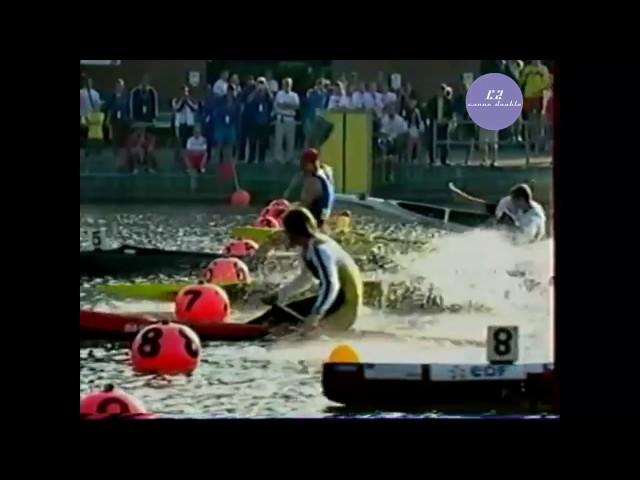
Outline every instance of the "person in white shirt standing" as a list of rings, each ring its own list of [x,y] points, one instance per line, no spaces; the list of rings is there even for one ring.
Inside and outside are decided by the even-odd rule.
[[[285,78],[282,83],[283,89],[279,91],[275,97],[274,105],[275,119],[275,157],[276,161],[284,161],[286,162],[294,160],[294,152],[296,125],[296,113],[300,106],[300,102],[298,94],[292,91],[292,78]],[[284,156],[282,146],[283,138],[286,142],[286,153]]]
[[[195,122],[195,115],[198,108],[198,104],[191,96],[189,87],[185,85],[182,90],[181,95],[172,100],[172,104],[174,115],[174,123],[178,140],[179,140],[176,151],[178,158],[182,157],[182,152],[186,145],[188,140],[193,134]]]
[[[394,107],[389,106],[387,110],[388,114],[383,117],[381,124],[380,134],[381,134],[380,142],[384,156],[387,157],[396,157],[401,153],[403,140],[406,142],[409,129],[406,121],[401,116],[396,114]]]
[[[96,105],[98,106],[102,103],[101,98],[98,92],[93,88],[92,79],[90,78],[86,78],[85,84],[84,88],[80,89],[80,117],[82,118],[88,115],[88,113],[93,112]]]
[[[226,95],[228,86],[229,75],[229,71],[227,70],[221,72],[219,79],[215,82],[212,89],[215,96],[221,97]]]
[[[546,236],[546,216],[544,210],[540,204],[533,200],[531,189],[527,184],[518,184],[512,188],[509,195],[501,199],[497,205],[494,214],[499,223],[505,223],[515,225],[517,233],[514,240],[520,243],[529,243],[541,240]]]
[[[396,104],[398,100],[396,93],[390,90],[388,84],[385,82],[382,87],[382,99],[383,107],[386,108],[392,107],[397,108]]]
[[[365,82],[359,82],[357,89],[353,93],[351,97],[351,105],[353,109],[357,110],[361,110],[366,109],[365,102],[366,89],[365,88]]]
[[[337,82],[333,89],[333,92],[329,98],[327,110],[346,109],[351,109],[351,100],[346,93],[344,84],[340,82]]]
[[[278,93],[279,89],[278,81],[273,78],[273,75],[271,70],[269,70],[265,72],[265,77],[269,91],[275,96]],[[284,89],[284,84],[283,87]]]
[[[184,161],[187,172],[191,170],[196,172],[205,173],[208,159],[207,156],[207,140],[202,134],[201,129],[199,125],[195,125],[193,135],[187,140]]]

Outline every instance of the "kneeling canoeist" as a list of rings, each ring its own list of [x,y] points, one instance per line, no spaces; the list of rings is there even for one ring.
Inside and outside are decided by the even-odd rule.
[[[333,177],[331,167],[321,162],[319,151],[310,147],[304,151],[300,163],[301,172],[295,176],[290,185],[285,193],[285,197],[299,182],[302,182],[302,190],[299,204],[308,209],[321,227],[331,213],[335,195]]]
[[[330,167],[321,163],[318,149],[309,148],[304,151],[300,163],[301,172],[294,178],[285,195],[300,181],[302,181],[302,189],[300,201],[293,205],[306,208],[313,216],[318,227],[322,229],[332,210],[335,197],[335,191]],[[255,256],[256,261],[266,255],[272,250],[285,241],[284,235],[274,234],[260,246]]]
[[[285,214],[283,221],[285,233],[290,245],[302,247],[301,258],[303,262],[301,273],[287,285],[283,287],[275,294],[265,299],[265,303],[274,304],[267,312],[248,323],[255,324],[302,326],[305,332],[320,326],[324,329],[341,331],[348,330],[357,320],[363,297],[363,285],[359,269],[349,254],[331,238],[318,232],[317,222],[308,210],[301,208],[294,208]],[[319,281],[318,294],[286,304],[288,299],[310,287],[315,279]]]
[[[542,240],[546,234],[546,216],[544,210],[540,204],[533,200],[531,189],[527,184],[519,184],[512,188],[509,195],[500,200],[495,209],[494,217],[500,222],[512,223],[518,229],[518,239],[525,242],[531,242]]]

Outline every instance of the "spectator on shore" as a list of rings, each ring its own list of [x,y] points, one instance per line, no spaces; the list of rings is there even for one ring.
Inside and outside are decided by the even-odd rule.
[[[450,86],[443,83],[440,87],[438,94],[431,98],[426,107],[426,116],[428,120],[427,139],[428,153],[431,166],[435,165],[434,153],[440,152],[440,159],[441,165],[450,165],[448,161],[449,150],[448,135],[451,121],[453,117],[453,111],[452,98],[453,92]],[[434,144],[434,132],[438,144]]]
[[[133,89],[130,96],[130,109],[131,117],[134,122],[141,122],[152,123],[158,115],[158,103],[159,99],[157,91],[149,84],[149,75],[144,75],[142,78],[141,84]]]
[[[300,105],[298,94],[292,91],[292,78],[285,78],[282,83],[283,89],[278,92],[275,98],[274,107],[276,119],[275,128],[275,157],[276,161],[294,162],[295,133],[296,127],[295,117]],[[286,154],[283,155],[283,150],[282,146],[283,138],[287,144]]]
[[[368,89],[363,96],[363,105],[366,110],[375,112],[377,116],[380,116],[382,112],[382,96],[377,90],[377,86],[376,82],[371,82]]]
[[[418,99],[417,94],[413,88],[412,84],[407,82],[407,83],[403,84],[400,90],[398,104],[398,110],[401,112],[409,107],[409,101],[414,98],[418,104]]]
[[[358,110],[365,110],[365,97],[366,93],[365,82],[359,82],[356,88],[351,97],[351,105],[353,109]]]
[[[337,82],[334,87],[331,95],[328,101],[327,110],[346,109],[351,109],[351,101],[346,93],[344,84],[340,82]]]
[[[174,120],[175,130],[178,141],[176,147],[176,159],[182,159],[182,153],[188,140],[193,134],[193,130],[195,123],[195,118],[198,108],[198,104],[191,96],[189,86],[183,85],[180,95],[172,100],[172,106],[174,114]]]
[[[510,78],[517,84],[520,85],[521,75],[525,63],[521,60],[507,60],[503,67],[503,73]],[[520,119],[505,131],[513,142],[522,142],[522,136],[520,132],[522,131],[522,123]]]
[[[417,106],[417,99],[412,98],[408,100],[405,108],[400,112],[400,116],[404,119],[408,126],[408,137],[406,157],[411,163],[421,158],[422,145],[421,138],[423,137],[425,129],[424,123],[421,112]]]
[[[84,118],[84,123],[87,128],[87,138],[86,153],[87,157],[91,153],[100,153],[104,142],[104,134],[103,127],[105,118],[105,114],[101,110],[100,104],[95,104],[92,111],[87,113]]]
[[[466,97],[468,90],[468,86],[462,78],[458,92],[453,98],[452,105],[453,118],[456,125],[455,133],[457,141],[470,142],[470,146],[466,147],[467,151],[465,157],[464,164],[468,165],[473,155],[474,146],[476,135],[476,124],[471,121],[466,105]]]
[[[256,83],[253,76],[249,75],[245,80],[244,86],[237,97],[239,112],[238,136],[237,153],[238,162],[245,162],[247,157],[247,145],[249,142],[249,135],[250,113],[247,107],[249,96],[255,91]]]
[[[125,157],[125,161],[123,166],[130,173],[137,174],[139,167],[146,167],[148,173],[156,173],[157,169],[157,163],[155,155],[155,149],[156,141],[155,137],[148,132],[143,123],[129,136],[127,143],[127,153]]]
[[[234,96],[237,97],[241,94],[241,89],[240,82],[238,74],[234,73],[234,75],[233,73],[229,79],[228,87],[229,86],[232,88]]]
[[[256,159],[256,154],[259,163],[265,163],[266,154],[269,144],[270,122],[273,100],[271,92],[264,77],[258,77],[256,89],[249,95],[246,107],[248,125],[249,145],[249,156],[248,163],[253,163]]]
[[[407,138],[409,128],[406,121],[396,113],[394,106],[390,106],[386,109],[388,113],[382,117],[380,133],[380,141],[383,152],[386,158],[390,156],[395,157],[399,155],[403,152],[403,147]]]
[[[202,134],[202,130],[199,124],[195,124],[193,131],[193,135],[187,140],[185,153],[184,154],[184,161],[186,172],[202,173],[203,175],[206,171],[206,167],[208,160],[208,150],[207,139]]]
[[[388,84],[385,82],[382,86],[382,103],[384,110],[392,107],[397,110],[397,101],[398,99],[396,93],[390,90]]]
[[[94,111],[96,105],[101,105],[101,99],[99,94],[93,87],[92,79],[87,77],[83,79],[83,88],[80,89],[80,132],[81,146],[86,146],[86,143],[88,135],[88,128],[86,122],[86,118],[88,114]]]
[[[237,141],[237,125],[239,113],[238,107],[238,103],[235,98],[233,88],[228,86],[226,97],[219,99],[214,111],[213,122],[214,120],[214,137],[216,145],[216,149],[219,153],[220,163],[232,160],[232,150]]]
[[[534,148],[536,152],[542,136],[542,116],[544,92],[550,85],[550,74],[548,68],[542,64],[541,60],[532,60],[531,64],[524,67],[521,74],[520,83],[523,89],[524,102],[523,105],[523,119],[530,121],[529,133],[529,141],[533,143]]]
[[[279,86],[278,82],[273,76],[272,70],[268,70],[265,72],[265,76],[268,88],[272,95],[275,97],[279,91]]]
[[[212,157],[212,149],[215,142],[215,130],[214,119],[215,109],[220,102],[220,98],[213,92],[213,89],[208,89],[203,106],[203,121],[201,127],[204,135],[207,140],[207,155],[210,160]]]
[[[90,113],[95,111],[95,105],[100,106],[102,102],[100,95],[97,90],[93,89],[93,83],[91,78],[86,78],[84,82],[84,86],[80,90],[80,116],[81,120],[85,117]]]
[[[493,73],[504,73],[503,70],[504,60],[482,60],[480,64],[480,75],[483,75]]]
[[[107,98],[105,106],[107,117],[107,121],[111,129],[111,136],[112,142],[116,156],[120,158],[126,154],[125,150],[129,134],[130,122],[130,102],[128,93],[125,88],[125,83],[123,79],[118,79],[116,82],[114,92]]]
[[[328,99],[328,94],[324,86],[325,84],[324,79],[322,77],[316,81],[314,88],[308,90],[306,97],[304,112],[304,117],[305,147],[309,147],[309,141],[312,134],[312,129],[316,118],[319,112],[323,110],[327,107]]]
[[[229,82],[228,83],[229,77],[229,71],[227,70],[222,71],[218,80],[214,83],[213,88],[213,94],[219,97],[223,97],[226,96],[228,88]]]

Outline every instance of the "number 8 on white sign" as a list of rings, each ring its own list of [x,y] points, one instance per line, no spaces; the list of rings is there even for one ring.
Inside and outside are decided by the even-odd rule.
[[[487,359],[489,363],[496,364],[510,364],[518,361],[518,326],[489,326],[487,330]]]

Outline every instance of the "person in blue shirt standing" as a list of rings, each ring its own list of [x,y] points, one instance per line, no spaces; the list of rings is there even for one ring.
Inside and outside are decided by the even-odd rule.
[[[214,126],[214,114],[219,98],[214,92],[213,88],[208,88],[202,109],[202,115],[203,119],[202,124],[203,125],[202,132],[207,141],[207,158],[212,159],[211,151],[215,143]]]
[[[220,152],[220,162],[230,161],[233,147],[236,143],[237,125],[239,114],[233,88],[228,88],[225,96],[219,99],[214,108],[213,120],[214,126],[214,139],[216,143],[216,147]]]
[[[264,162],[269,144],[270,126],[273,104],[273,96],[264,77],[258,77],[257,84],[255,90],[248,96],[245,108],[246,120],[250,145],[248,163],[254,163],[257,154],[259,164]]]
[[[247,143],[249,140],[249,130],[250,116],[247,107],[249,95],[255,91],[256,85],[255,78],[250,74],[246,79],[244,86],[237,97],[240,112],[237,136],[238,138],[238,162],[245,162],[246,158],[246,151]]]
[[[327,107],[329,95],[325,88],[325,80],[321,78],[316,81],[315,87],[307,92],[303,118],[305,142],[305,147],[309,147],[313,142],[313,127],[315,119],[319,112]]]
[[[114,92],[107,98],[105,107],[107,122],[111,129],[111,138],[113,147],[116,155],[124,159],[127,140],[129,135],[130,121],[130,101],[129,94],[125,88],[125,83],[123,79],[117,79]]]

